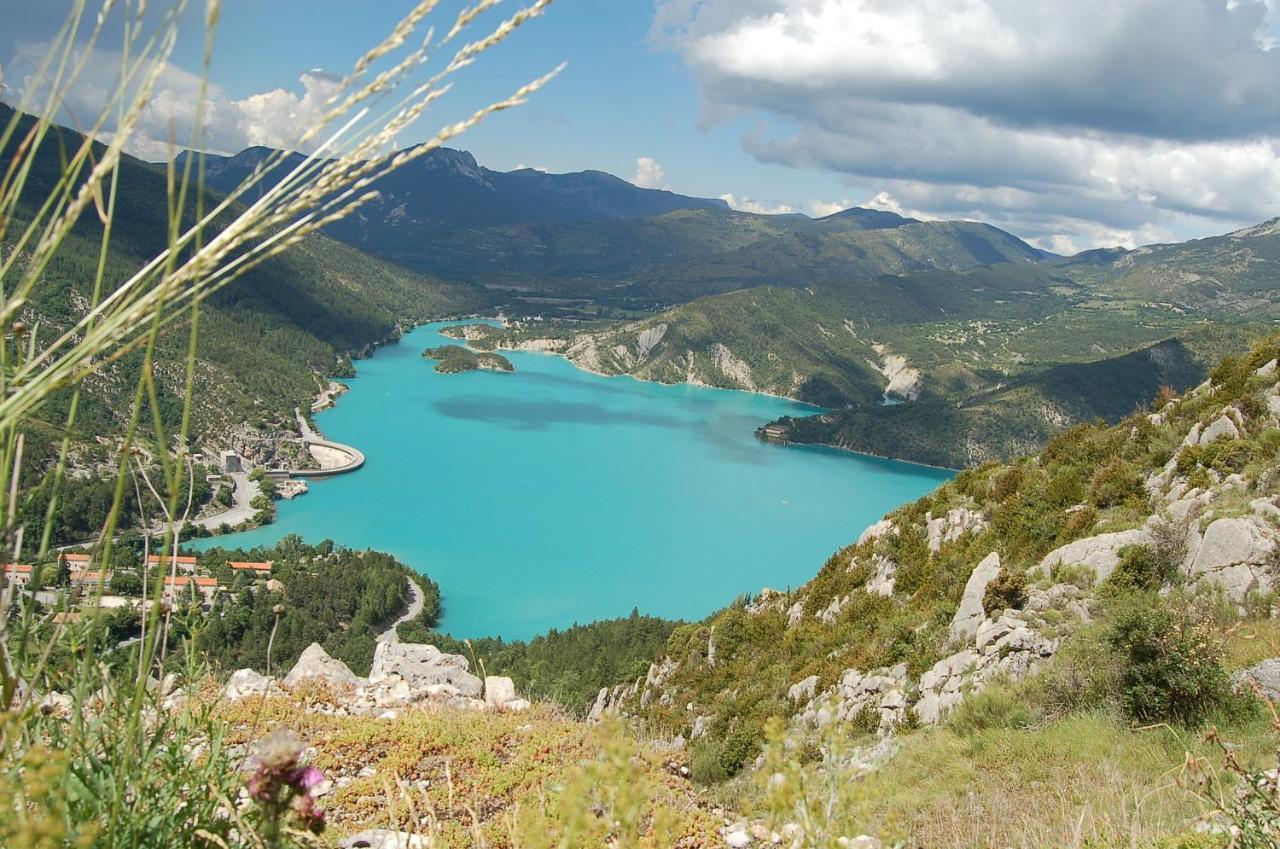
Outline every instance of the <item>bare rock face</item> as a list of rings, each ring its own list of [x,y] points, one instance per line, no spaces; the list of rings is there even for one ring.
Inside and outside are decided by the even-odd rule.
[[[357,686],[363,682],[343,662],[332,657],[317,643],[313,642],[303,653],[283,681],[284,686],[291,688],[307,680],[321,680],[334,685],[343,686]]]
[[[833,721],[848,722],[867,710],[873,712],[880,734],[889,734],[904,718],[908,703],[906,692],[908,680],[906,663],[902,663],[891,667],[876,669],[864,674],[855,669],[847,669],[836,685],[816,696],[812,696],[812,691],[817,682],[816,675],[791,688],[793,692],[801,685],[812,680],[813,684],[809,688],[810,700],[796,715],[800,723],[815,726],[827,725]]]
[[[1233,678],[1238,688],[1247,687],[1251,689],[1255,684],[1271,702],[1280,702],[1280,658],[1270,658],[1236,673]]]
[[[274,680],[251,669],[245,668],[233,673],[223,690],[223,697],[229,701],[235,701],[250,696],[266,696],[274,686]]]
[[[370,685],[394,686],[401,682],[412,692],[429,691],[434,687],[446,687],[465,698],[478,699],[484,689],[481,680],[470,672],[467,659],[460,655],[445,654],[434,646],[413,644],[380,642],[377,646],[369,677]]]
[[[486,706],[493,708],[502,708],[518,700],[514,683],[511,678],[504,676],[487,676],[484,680],[484,693]]]
[[[927,520],[927,534],[930,551],[937,553],[943,544],[953,541],[970,532],[978,533],[987,527],[987,521],[982,513],[965,507],[958,507],[950,510],[943,516],[936,518],[929,514]]]
[[[1188,571],[1193,581],[1212,581],[1220,585],[1234,601],[1242,601],[1251,590],[1269,591],[1274,585],[1275,580],[1270,563],[1277,546],[1276,531],[1267,521],[1256,516],[1217,519],[1209,525],[1195,552]]]
[[[973,637],[985,616],[982,602],[987,586],[999,573],[1001,566],[998,552],[992,552],[975,567],[966,584],[960,604],[950,625],[949,633],[952,640],[965,641]]]
[[[1209,424],[1201,433],[1199,437],[1199,445],[1206,445],[1218,439],[1240,439],[1240,432],[1235,421],[1228,415],[1224,414]]]
[[[1040,568],[1050,575],[1055,567],[1075,564],[1087,566],[1093,571],[1096,583],[1103,581],[1113,572],[1119,561],[1119,550],[1131,545],[1150,544],[1152,534],[1144,527],[1135,529],[1099,535],[1078,540],[1053,550],[1042,559]]]
[[[891,519],[883,519],[864,529],[859,537],[858,544],[861,544],[869,540],[873,540],[890,533],[897,533],[897,529],[894,523]]]
[[[865,591],[870,594],[886,597],[893,595],[896,583],[896,576],[899,566],[894,560],[877,555],[874,562],[874,572],[865,585]]]

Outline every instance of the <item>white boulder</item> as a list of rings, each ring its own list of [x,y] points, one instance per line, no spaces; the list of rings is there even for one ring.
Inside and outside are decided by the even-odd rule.
[[[362,680],[353,673],[345,663],[332,657],[317,643],[313,642],[304,651],[283,681],[285,687],[292,688],[307,680],[320,680],[338,686],[358,686]]]
[[[982,600],[987,586],[999,574],[1001,566],[998,552],[992,552],[975,567],[966,584],[960,604],[950,624],[949,634],[952,641],[966,641],[973,637],[985,616]]]

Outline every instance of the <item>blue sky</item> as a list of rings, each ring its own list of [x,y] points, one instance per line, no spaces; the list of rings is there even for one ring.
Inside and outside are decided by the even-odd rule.
[[[594,168],[688,194],[726,198],[743,210],[823,213],[851,205],[872,205],[923,217],[980,219],[1062,252],[1110,244],[1130,245],[1219,233],[1280,214],[1280,51],[1274,50],[1278,17],[1269,0],[682,0],[555,0],[548,13],[469,68],[446,104],[422,124],[417,136],[567,60],[563,74],[521,110],[496,116],[458,142],[487,166],[503,170],[522,165],[566,171]],[[219,137],[228,148],[254,141],[287,145],[288,109],[316,79],[309,70],[341,74],[413,4],[407,0],[225,0],[211,77],[232,121]],[[62,17],[59,0],[0,0],[0,59],[9,100]],[[184,100],[182,72],[198,72],[203,32],[195,12],[176,51],[170,105]],[[520,7],[518,0],[506,0],[486,20]],[[93,107],[89,85],[81,109]]]

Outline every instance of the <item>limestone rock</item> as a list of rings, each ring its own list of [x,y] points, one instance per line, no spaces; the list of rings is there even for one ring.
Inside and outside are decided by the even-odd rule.
[[[1273,702],[1280,702],[1280,657],[1265,659],[1259,663],[1235,673],[1233,679],[1238,687],[1246,686],[1252,689],[1252,683],[1256,683],[1266,697]]]
[[[284,686],[291,688],[308,679],[319,679],[338,686],[357,686],[362,682],[343,662],[332,657],[317,643],[313,642],[302,654],[283,681]]]
[[[965,507],[957,507],[948,511],[945,516],[935,518],[929,513],[926,522],[928,542],[931,551],[937,553],[943,544],[954,541],[969,532],[978,533],[987,527],[986,517],[979,511],[975,511]]]
[[[503,707],[508,703],[516,700],[517,696],[514,684],[511,678],[504,676],[487,676],[484,680],[484,693],[486,705],[495,708]]]
[[[1189,573],[1194,581],[1213,581],[1220,585],[1233,600],[1241,601],[1249,591],[1256,589],[1267,591],[1273,587],[1274,579],[1269,564],[1276,547],[1276,532],[1266,521],[1255,516],[1217,519],[1208,526],[1190,564]]]
[[[1039,567],[1051,575],[1056,566],[1077,564],[1087,566],[1093,571],[1096,583],[1105,580],[1114,570],[1119,561],[1119,551],[1129,545],[1149,544],[1151,540],[1150,532],[1146,527],[1129,530],[1103,534],[1078,540],[1053,550],[1042,559]]]
[[[896,583],[896,574],[899,568],[897,563],[893,560],[885,557],[877,556],[874,563],[875,571],[865,586],[865,591],[870,594],[886,597],[893,595]]]
[[[1255,370],[1255,374],[1259,376],[1272,376],[1276,374],[1277,370],[1277,359],[1273,359],[1262,366]]]
[[[243,668],[233,673],[223,689],[223,697],[229,701],[235,701],[250,696],[265,696],[274,686],[274,680],[257,672],[253,669]]]
[[[1207,445],[1218,439],[1240,439],[1240,431],[1235,421],[1228,415],[1224,414],[1205,427],[1199,438],[1199,445]]]
[[[886,519],[882,519],[865,529],[858,538],[858,544],[861,544],[869,540],[873,540],[890,533],[897,533],[897,529],[892,520]]]
[[[817,684],[819,679],[817,675],[810,675],[790,687],[788,691],[788,699],[793,702],[803,702],[812,699],[815,693]]]
[[[368,680],[372,684],[394,683],[393,678],[406,683],[412,691],[426,691],[428,687],[435,685],[450,685],[463,697],[474,699],[480,697],[483,687],[481,680],[470,672],[467,660],[463,656],[443,653],[433,646],[417,644],[378,642]]]
[[[966,584],[960,604],[950,624],[949,634],[951,639],[957,641],[966,641],[974,635],[985,614],[982,604],[983,596],[988,585],[999,573],[1001,567],[998,552],[992,552],[975,567]]]

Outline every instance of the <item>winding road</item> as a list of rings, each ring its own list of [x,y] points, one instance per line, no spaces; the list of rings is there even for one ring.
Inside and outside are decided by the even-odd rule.
[[[397,632],[398,625],[413,620],[422,612],[425,602],[425,597],[423,591],[416,582],[410,579],[406,579],[412,594],[412,598],[407,612],[394,621],[389,628],[377,637],[377,642],[396,643],[400,642]]]
[[[215,515],[194,519],[189,523],[215,531],[224,523],[233,527],[252,519],[258,512],[249,504],[261,491],[259,482],[249,479],[248,473],[238,472],[228,475],[233,479],[234,485],[232,506],[225,511]]]

